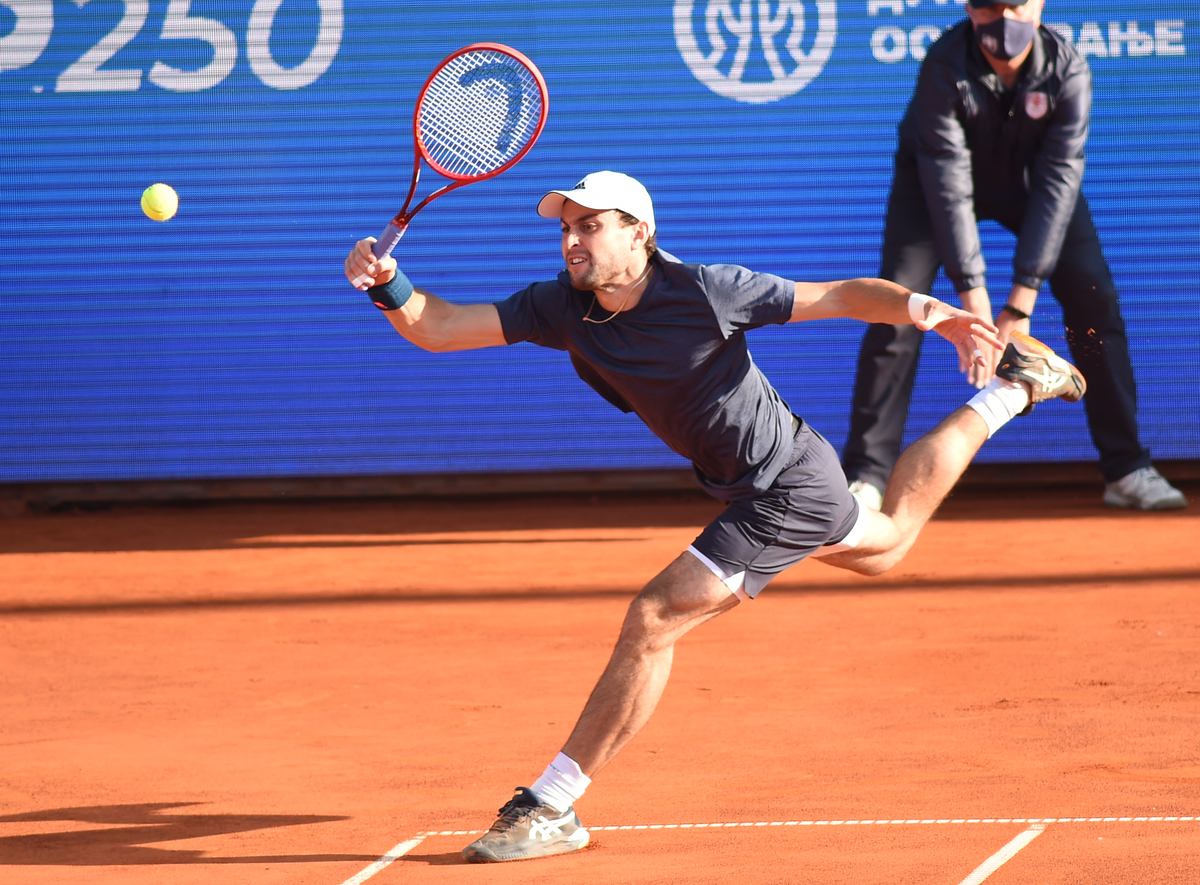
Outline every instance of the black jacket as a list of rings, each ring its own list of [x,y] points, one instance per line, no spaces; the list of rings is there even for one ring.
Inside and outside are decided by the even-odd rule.
[[[959,291],[985,285],[985,269],[976,222],[983,217],[997,220],[1018,232],[1013,282],[1036,288],[1054,269],[1081,186],[1091,98],[1091,74],[1084,59],[1056,33],[1042,26],[1035,34],[1032,50],[1014,90],[1006,90],[979,49],[969,20],[962,21],[933,44],[922,64],[916,89],[899,128],[898,171],[907,159],[917,167],[938,250],[947,275]]]

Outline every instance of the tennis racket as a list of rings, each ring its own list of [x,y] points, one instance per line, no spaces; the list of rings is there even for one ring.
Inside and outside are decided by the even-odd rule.
[[[441,61],[426,81],[419,94],[413,118],[414,163],[411,184],[403,207],[371,247],[376,259],[388,256],[405,232],[412,218],[433,200],[460,187],[494,177],[515,165],[532,147],[544,128],[548,113],[548,96],[545,81],[535,65],[520,52],[498,43],[478,43],[461,48]],[[451,180],[410,209],[421,176],[422,161],[437,173]],[[368,277],[361,274],[351,282],[358,289]]]

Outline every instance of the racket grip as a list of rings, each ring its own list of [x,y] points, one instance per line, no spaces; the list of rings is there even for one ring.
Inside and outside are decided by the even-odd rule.
[[[378,260],[387,257],[405,233],[406,227],[399,227],[393,222],[388,225],[372,248],[373,253]]]
[[[388,256],[404,234],[406,227],[400,227],[393,222],[389,224],[377,239],[376,243],[372,247],[372,252],[378,260]],[[360,275],[350,282],[356,288],[361,288],[366,279],[365,275]]]

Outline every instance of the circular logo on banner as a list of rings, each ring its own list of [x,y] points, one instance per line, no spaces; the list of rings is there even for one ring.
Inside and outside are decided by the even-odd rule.
[[[836,0],[810,0],[807,5],[816,7],[816,34],[807,53],[800,47],[808,27],[804,0],[676,0],[674,7],[674,29],[677,46],[685,62],[696,78],[717,94],[736,101],[755,104],[776,101],[799,92],[819,74],[830,57],[836,37]],[[747,65],[752,59],[751,48],[763,58],[762,76],[747,76]],[[703,33],[698,36],[695,23],[703,21]]]

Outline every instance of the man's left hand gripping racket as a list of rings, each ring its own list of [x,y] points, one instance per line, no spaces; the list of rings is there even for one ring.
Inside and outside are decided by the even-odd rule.
[[[463,47],[442,60],[425,83],[417,99],[413,120],[414,162],[412,181],[403,207],[371,248],[376,258],[386,258],[403,235],[411,219],[432,200],[461,186],[494,177],[513,166],[530,150],[544,128],[548,113],[548,96],[545,81],[535,65],[522,54],[502,44],[480,43]],[[422,159],[437,173],[452,180],[410,209],[420,176]],[[363,289],[366,276],[361,273],[351,284]]]

